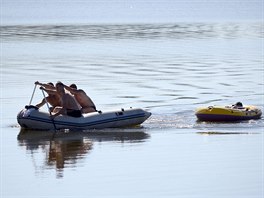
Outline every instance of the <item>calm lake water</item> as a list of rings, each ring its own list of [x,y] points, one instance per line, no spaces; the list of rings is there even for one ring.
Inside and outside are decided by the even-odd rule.
[[[264,197],[263,185],[264,119],[246,121],[235,123],[213,123],[197,122],[194,113],[196,107],[214,105],[227,105],[240,101],[244,103],[259,106],[263,112],[264,98],[263,39],[263,23],[193,23],[159,24],[97,25],[39,25],[1,26],[1,197],[172,197]],[[139,128],[94,130],[83,132],[60,132],[52,139],[52,131],[36,132],[22,131],[16,122],[16,115],[29,101],[33,92],[34,84],[37,80],[41,82],[55,82],[59,80],[66,84],[76,83],[80,88],[84,89],[96,104],[98,109],[105,110],[133,107],[139,107],[152,112],[152,116]],[[33,105],[42,100],[42,93],[37,89],[33,98]]]

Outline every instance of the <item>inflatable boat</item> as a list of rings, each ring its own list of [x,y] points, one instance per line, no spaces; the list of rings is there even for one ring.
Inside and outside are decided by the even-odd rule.
[[[80,130],[91,129],[114,128],[128,127],[142,124],[143,122],[151,116],[151,113],[144,110],[138,108],[134,109],[133,108],[127,109],[123,109],[115,111],[109,111],[101,112],[101,111],[90,113],[84,114],[80,117],[77,118],[69,116],[64,115],[60,115],[51,120],[50,113],[41,111],[36,107],[31,105],[27,106],[19,112],[17,116],[17,120],[19,124],[22,128],[31,129],[41,130],[68,129]]]
[[[197,109],[195,113],[196,117],[201,121],[221,121],[225,122],[232,121],[239,121],[244,120],[257,119],[261,118],[262,113],[261,109],[258,108],[254,106],[242,106],[242,103],[239,103],[239,105],[223,106],[216,106],[202,107]]]

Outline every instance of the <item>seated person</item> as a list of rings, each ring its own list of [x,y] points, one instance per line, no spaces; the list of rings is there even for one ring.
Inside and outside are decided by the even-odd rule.
[[[38,108],[39,108],[43,106],[46,102],[46,101],[51,105],[50,110],[51,111],[53,111],[56,106],[61,106],[60,98],[58,94],[56,93],[51,93],[47,92],[48,94],[48,96],[44,98],[43,99],[43,100],[35,106]],[[47,89],[51,90],[55,90],[55,88],[52,82],[46,83],[48,84],[41,83],[37,81],[34,83],[37,85],[39,85]]]
[[[242,103],[240,102],[235,103],[237,104],[232,105],[232,108],[237,109],[243,109],[244,108]]]
[[[55,88],[56,86],[56,91],[50,90],[43,88],[45,91],[50,91],[48,92],[53,93],[54,91],[54,95],[57,91],[57,93],[60,97],[61,101],[61,106],[57,106],[54,110],[52,115],[51,116],[52,119],[59,115],[66,115],[74,117],[81,117],[82,115],[82,113],[79,105],[75,99],[71,94],[67,93],[65,93],[64,86],[61,82],[57,82]]]
[[[81,105],[81,109],[82,113],[86,113],[95,112],[97,111],[95,105],[89,96],[81,89],[77,89],[77,86],[74,84],[72,84],[69,86],[64,85],[65,89],[71,93],[75,98],[80,105]]]

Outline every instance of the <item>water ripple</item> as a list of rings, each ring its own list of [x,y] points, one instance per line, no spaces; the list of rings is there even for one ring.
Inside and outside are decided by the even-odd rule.
[[[201,39],[208,38],[233,38],[245,36],[255,36],[262,38],[263,36],[261,29],[261,23],[238,24],[226,23],[221,24],[199,23],[181,23],[177,24],[138,24],[116,25],[34,25],[16,25],[2,26],[0,27],[1,35],[4,41],[13,40],[30,40],[34,39],[41,40],[55,40],[60,39],[64,40],[81,39],[156,39],[165,38],[184,39],[197,38]]]

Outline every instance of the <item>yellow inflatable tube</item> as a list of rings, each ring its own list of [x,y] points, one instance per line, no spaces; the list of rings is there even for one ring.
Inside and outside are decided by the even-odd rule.
[[[262,113],[261,109],[260,109],[255,106],[239,106],[234,105],[230,106],[217,106],[201,107],[196,110],[195,114],[199,121],[238,121],[243,120],[258,119],[261,117]]]

